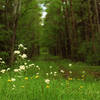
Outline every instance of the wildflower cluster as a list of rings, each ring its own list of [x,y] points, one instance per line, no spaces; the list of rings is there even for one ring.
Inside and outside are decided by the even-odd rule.
[[[36,65],[35,67],[35,64],[31,63],[33,64],[24,63],[24,64],[19,66],[18,68],[13,70],[14,72],[18,72],[25,71],[30,68],[36,68],[39,70],[40,70],[40,67],[38,65],[38,69]]]
[[[54,72],[50,71],[52,72],[46,73],[46,76],[50,76],[51,75],[56,77],[58,75],[56,71]]]
[[[50,84],[49,86],[50,83],[50,80],[49,79],[45,79],[46,87],[46,88],[50,88]]]
[[[2,69],[0,72],[3,73],[7,72],[11,69],[9,68],[5,69]]]
[[[14,78],[10,78],[12,79],[8,79],[8,82],[15,82],[17,80]]]
[[[18,50],[19,49],[23,48],[21,49],[26,50],[28,49],[22,45],[24,44],[19,44],[18,46]]]
[[[49,78],[48,80],[47,78],[45,81],[46,84],[49,84],[50,82]]]
[[[0,64],[5,64],[5,60],[4,62],[2,58],[0,58]]]
[[[82,71],[81,80],[85,80],[86,72],[84,71]]]
[[[16,50],[15,49],[14,54],[23,59],[27,58],[27,56],[24,52],[23,54],[20,52],[28,49],[21,44],[18,45],[18,50]]]

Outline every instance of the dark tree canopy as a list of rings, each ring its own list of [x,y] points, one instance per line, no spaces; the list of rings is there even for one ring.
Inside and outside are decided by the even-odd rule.
[[[62,58],[63,59],[69,59],[75,61],[80,61],[87,62],[91,64],[100,64],[100,44],[99,46],[100,40],[100,1],[98,0],[0,0],[0,57],[3,57],[7,63],[12,64],[14,61],[14,55],[13,53],[15,49],[16,49],[18,44],[23,44],[27,47],[26,54],[27,52],[29,58],[31,59],[36,56],[40,55],[42,50],[47,51],[50,55],[54,56],[58,56]],[[47,13],[46,16],[42,14]]]

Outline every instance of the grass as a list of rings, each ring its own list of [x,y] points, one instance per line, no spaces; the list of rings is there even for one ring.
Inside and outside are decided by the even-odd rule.
[[[40,77],[37,79],[29,77],[28,76],[28,80],[25,80],[24,77],[20,79],[17,78],[16,82],[7,82],[7,80],[3,79],[0,80],[1,85],[2,84],[0,88],[0,99],[3,100],[77,100],[75,99],[82,100],[100,100],[100,91],[99,82],[92,82],[94,83],[89,82],[85,82],[78,80],[80,81],[74,80],[70,81],[61,79],[62,80],[56,80],[52,79],[50,85],[49,83],[49,87],[47,89],[47,84],[44,83],[44,79],[41,77]],[[14,84],[16,87],[13,89]]]
[[[40,58],[38,61],[34,61],[35,66],[36,67],[32,66],[23,71],[16,73],[13,71],[13,67],[10,71],[6,71],[5,73],[1,73],[0,78],[0,100],[100,100],[100,80],[96,80],[95,77],[92,77],[91,74],[87,73],[87,69],[90,71],[96,71],[100,72],[99,66],[89,66],[85,64],[81,63],[73,63],[69,61],[64,60],[58,61],[42,61]],[[67,76],[65,76],[66,71],[72,71],[72,73]],[[50,83],[48,84],[44,81],[47,79],[51,80],[50,81]],[[31,62],[26,62],[28,66],[34,62],[29,61]],[[14,78],[16,80],[14,81],[8,81],[12,79],[10,78]],[[64,73],[61,73],[60,70],[64,69]],[[57,73],[54,77],[54,72],[58,72]],[[37,67],[36,69],[37,64],[39,66],[40,70]],[[72,64],[72,66],[69,66],[69,64]],[[50,68],[48,67],[52,66],[52,68]],[[48,73],[50,75],[45,75]],[[81,72],[86,71],[83,73]],[[52,73],[52,74],[49,73],[53,72]],[[82,76],[83,74],[83,78]]]

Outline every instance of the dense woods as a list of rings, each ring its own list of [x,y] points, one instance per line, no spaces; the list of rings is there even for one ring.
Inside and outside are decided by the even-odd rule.
[[[0,100],[100,100],[100,0],[0,0]]]
[[[49,54],[53,56],[58,56],[62,58],[63,59],[69,59],[73,61],[81,61],[86,62],[92,64],[96,64],[96,65],[100,64],[100,44],[99,46],[100,40],[100,1],[98,0],[0,0],[0,57],[2,57],[7,63],[12,64],[14,61],[14,51],[17,47],[18,44],[23,44],[28,48],[25,51],[30,59],[36,56],[39,56],[41,52],[40,52],[42,48],[46,48]],[[42,16],[43,9],[42,5],[46,8],[45,12],[47,12],[47,14],[44,19],[40,16]]]
[[[41,9],[38,4],[38,1],[36,0],[32,1],[34,0],[29,1],[27,0],[7,0],[5,0],[0,1],[0,33],[0,56],[2,56],[10,63],[12,63],[14,60],[14,53],[13,53],[16,48],[17,45],[21,43],[26,45],[28,49],[27,51],[26,51],[30,58],[33,56],[38,55],[39,55],[39,46],[38,42],[40,31],[41,25],[40,27],[40,22],[41,12],[40,14]]]
[[[99,36],[100,32],[99,23],[99,5],[100,3],[95,0],[87,0],[89,1],[81,0],[52,0],[47,6],[47,12],[48,12],[47,16],[45,20],[45,33],[50,33],[45,35],[50,39],[49,44],[47,42],[47,45],[49,49],[50,54],[51,54],[63,57],[61,58],[66,58],[71,59],[77,61],[79,60],[84,61],[91,63],[99,64],[100,58],[99,60],[100,56],[99,50],[100,51],[99,43],[100,41]],[[47,41],[46,39],[45,41]]]

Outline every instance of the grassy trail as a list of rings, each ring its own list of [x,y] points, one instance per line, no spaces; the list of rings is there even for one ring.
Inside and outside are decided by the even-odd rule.
[[[37,60],[25,62],[24,61],[23,65],[16,65],[17,67],[20,66],[21,70],[22,71],[15,72],[15,69],[12,69],[1,74],[0,77],[0,100],[100,100],[100,82],[99,78],[92,75],[93,74],[88,74],[87,68],[90,71],[96,72],[100,73],[99,66],[89,66],[85,64],[78,62],[80,63],[75,63],[67,60],[63,60],[55,58],[51,59],[51,57],[43,56],[42,56],[37,59]],[[25,66],[25,70],[24,68]]]

